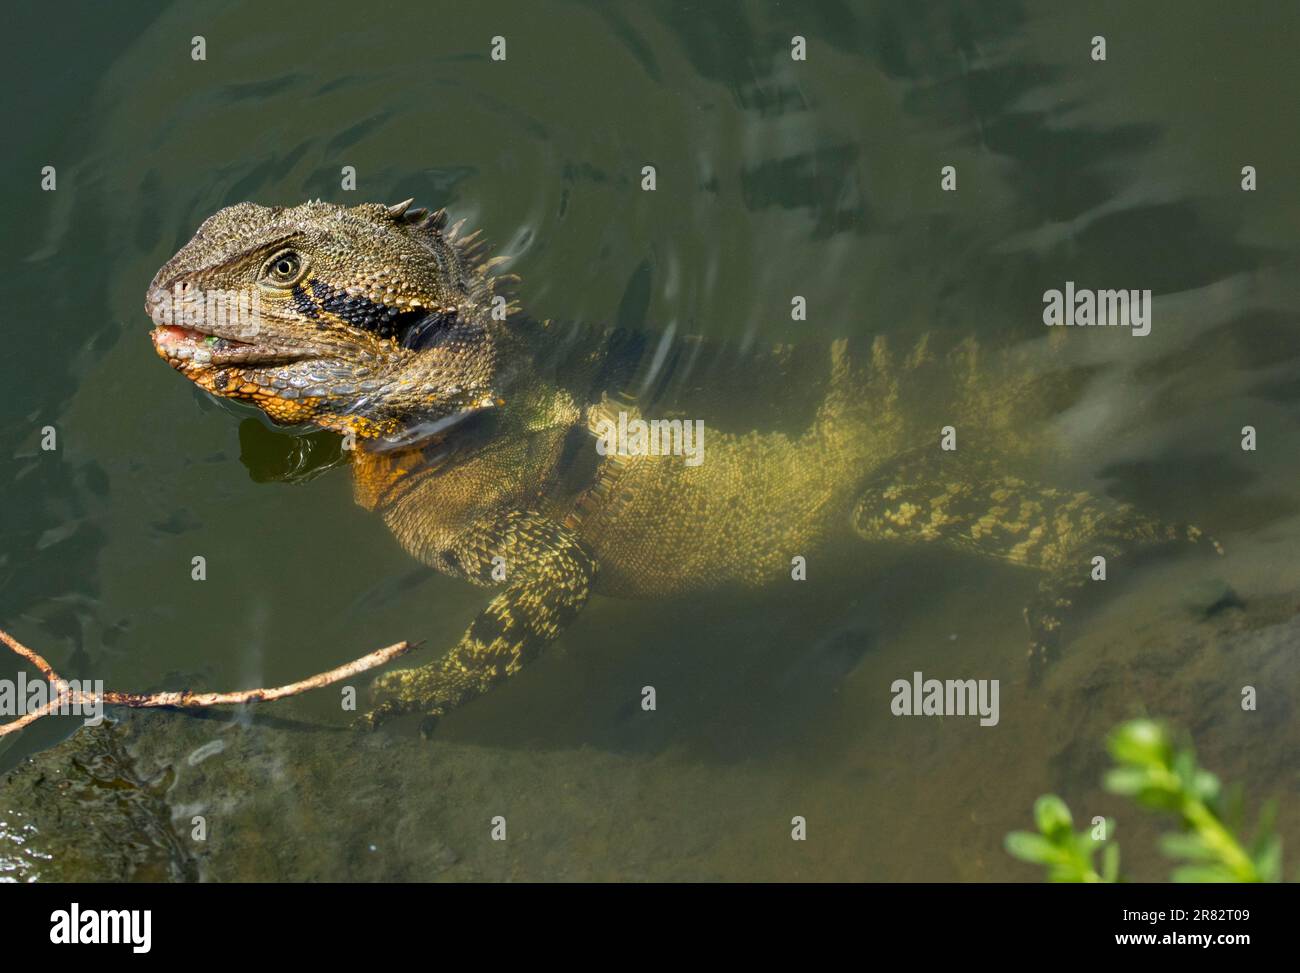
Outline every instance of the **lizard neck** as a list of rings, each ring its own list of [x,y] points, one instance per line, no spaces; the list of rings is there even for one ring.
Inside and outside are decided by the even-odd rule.
[[[461,468],[489,473],[474,490],[482,507],[537,496],[561,475],[565,455],[564,444],[576,430],[583,430],[583,409],[568,389],[547,382],[535,381],[514,387],[511,397],[449,426],[434,420],[423,427],[409,425],[395,437],[362,441],[353,454],[354,495],[358,504],[369,511],[388,504],[419,481],[437,479],[455,481]]]

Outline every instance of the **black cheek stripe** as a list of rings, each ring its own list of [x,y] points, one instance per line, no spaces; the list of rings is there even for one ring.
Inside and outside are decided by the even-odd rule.
[[[313,279],[308,282],[321,310],[334,316],[351,326],[371,332],[385,338],[397,336],[404,339],[409,331],[431,317],[438,319],[441,315],[421,309],[404,310],[373,301],[363,295],[348,295],[344,290],[333,287],[319,280]],[[421,328],[423,334],[428,325]],[[451,317],[454,321],[454,311]]]
[[[310,319],[314,319],[318,318],[318,313],[316,305],[312,298],[308,296],[301,285],[295,285],[292,290],[292,295],[295,307],[299,312]]]

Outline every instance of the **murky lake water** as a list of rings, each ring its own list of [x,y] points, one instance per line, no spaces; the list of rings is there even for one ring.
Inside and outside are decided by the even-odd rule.
[[[1075,330],[1063,336],[1095,372],[1087,397],[1054,419],[1068,446],[1050,476],[1213,531],[1227,557],[1157,561],[1116,585],[1039,687],[1029,687],[1022,610],[1034,577],[940,552],[869,550],[849,540],[817,555],[806,584],[644,603],[597,599],[542,662],[447,721],[429,744],[404,723],[362,740],[346,732],[333,690],[236,717],[135,716],[141,765],[180,767],[161,800],[182,838],[145,842],[164,876],[276,878],[643,878],[999,880],[1037,877],[1000,850],[1043,790],[1062,792],[1081,816],[1115,815],[1134,875],[1163,878],[1151,821],[1099,788],[1105,731],[1139,712],[1166,717],[1194,734],[1206,763],[1257,802],[1275,795],[1290,848],[1300,847],[1300,732],[1296,727],[1300,366],[1297,9],[1287,4],[549,3],[312,5],[312,16],[269,17],[265,5],[239,1],[214,10],[86,5],[79,13],[15,12],[8,78],[4,288],[10,339],[0,389],[0,622],[60,668],[122,690],[284,684],[405,637],[437,653],[454,644],[486,598],[409,560],[378,520],[353,505],[347,469],[286,478],[302,442],[203,396],[154,357],[141,302],[150,277],[212,211],[234,202],[367,201],[446,206],[512,257],[522,302],[534,315],[720,338],[746,348],[884,333],[903,341],[927,331],[1015,343],[1044,341],[1042,292],[1066,283],[1154,291],[1152,334]],[[914,673],[1001,680],[1000,723],[892,717],[889,685]],[[75,724],[48,720],[0,745],[3,770],[67,738]],[[8,862],[14,876],[115,877],[56,857]],[[800,389],[760,387],[728,407],[733,422],[770,412]],[[212,820],[209,843],[186,844],[192,813]],[[504,848],[487,838],[496,814],[514,829]],[[41,166],[57,167],[57,192],[40,192]],[[657,687],[659,710],[640,711],[641,686]],[[1242,686],[1258,687],[1259,711],[1241,711]],[[216,739],[226,749],[193,764],[186,757]],[[790,841],[792,816],[809,821],[809,841]],[[808,321],[790,320],[794,294],[808,297]],[[957,192],[940,191],[943,165],[957,167]],[[208,581],[190,580],[192,556],[207,558]],[[642,166],[656,166],[657,191],[640,190]],[[341,167],[356,167],[357,191],[340,190]],[[496,34],[508,40],[504,63],[487,56]],[[794,34],[807,37],[807,61],[790,58]],[[1258,450],[1239,448],[1244,425],[1258,430]],[[44,426],[57,429],[58,450],[40,450]],[[192,36],[206,38],[207,60],[190,59]],[[1097,34],[1107,37],[1106,62],[1089,57]],[[1241,190],[1245,165],[1258,172],[1258,190]]]

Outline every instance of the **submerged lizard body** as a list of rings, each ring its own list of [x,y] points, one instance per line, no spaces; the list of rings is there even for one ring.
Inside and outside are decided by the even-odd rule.
[[[510,301],[475,235],[464,236],[439,213],[370,204],[349,208],[316,202],[286,209],[240,204],[217,212],[157,274],[146,297],[156,353],[212,394],[253,403],[279,424],[306,423],[338,431],[351,451],[357,503],[380,514],[407,552],[443,572],[499,591],[457,644],[440,662],[379,677],[370,726],[404,712],[423,712],[429,729],[442,715],[517,671],[563,631],[592,594],[657,598],[733,584],[758,585],[789,577],[793,558],[810,556],[831,537],[852,532],[872,542],[938,544],[1035,568],[1044,576],[1039,597],[1026,610],[1034,654],[1046,655],[1094,557],[1178,539],[1198,540],[1196,529],[1160,524],[1100,497],[1038,485],[1015,474],[1020,459],[1051,446],[1035,432],[1079,376],[1021,351],[988,356],[970,342],[939,352],[926,339],[899,350],[880,337],[859,347],[836,341],[820,366],[811,409],[800,429],[735,430],[712,425],[711,417],[630,392],[650,388],[661,360],[632,335],[536,322]],[[699,460],[596,449],[603,432],[638,418],[704,422]],[[742,379],[770,400],[784,397],[792,351],[779,348],[743,364]],[[941,451],[939,434],[947,425],[961,432],[961,450]],[[714,392],[709,374],[695,384]]]

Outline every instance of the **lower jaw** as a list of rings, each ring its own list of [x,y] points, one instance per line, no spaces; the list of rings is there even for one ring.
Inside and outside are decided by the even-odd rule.
[[[378,421],[344,412],[336,415],[328,412],[329,406],[324,396],[304,394],[301,389],[278,387],[264,374],[276,366],[292,363],[283,359],[262,361],[226,361],[218,354],[197,357],[191,353],[183,357],[175,355],[176,343],[159,334],[160,329],[152,334],[156,353],[198,387],[215,396],[248,403],[258,407],[275,423],[283,425],[312,424],[342,433],[349,431],[362,439],[372,439],[396,430],[396,420]]]
[[[296,391],[290,390],[287,397],[284,391],[253,381],[255,370],[232,367],[202,366],[180,363],[178,369],[199,387],[215,396],[251,404],[263,411],[273,422],[283,425],[294,425],[310,423],[316,420],[323,400],[318,397],[297,397]]]
[[[301,397],[296,390],[275,389],[267,380],[259,381],[261,368],[241,364],[206,363],[175,357],[158,348],[158,354],[187,379],[204,391],[218,397],[255,405],[276,423],[286,425],[309,423],[313,420],[323,400],[319,397]]]

